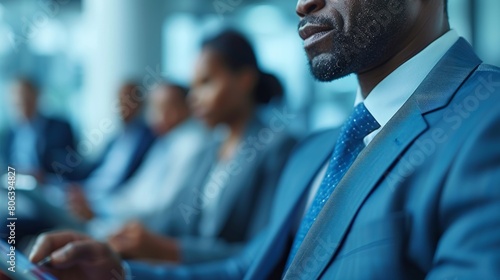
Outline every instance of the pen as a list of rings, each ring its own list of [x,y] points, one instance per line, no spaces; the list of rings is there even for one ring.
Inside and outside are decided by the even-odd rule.
[[[52,259],[50,256],[48,256],[46,257],[37,263],[36,265],[42,267],[51,267],[51,263]]]

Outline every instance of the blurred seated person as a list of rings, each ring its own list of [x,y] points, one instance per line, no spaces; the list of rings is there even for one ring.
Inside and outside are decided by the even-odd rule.
[[[158,137],[145,156],[143,162],[133,176],[119,187],[116,191],[104,195],[99,191],[96,196],[92,191],[92,187],[83,189],[73,188],[69,195],[69,206],[74,214],[86,221],[87,231],[96,238],[104,238],[130,220],[150,215],[165,205],[170,203],[177,194],[183,184],[196,170],[191,168],[190,163],[202,148],[207,137],[207,130],[201,123],[191,118],[186,98],[187,90],[179,86],[165,83],[157,86],[150,94],[148,102],[149,108],[149,122],[154,132]]]
[[[110,246],[125,258],[178,263],[197,263],[226,258],[239,252],[246,244],[250,240],[267,225],[272,201],[281,171],[296,141],[285,132],[285,124],[280,124],[279,128],[261,122],[256,114],[256,107],[282,95],[283,90],[278,80],[274,76],[260,72],[252,46],[241,34],[233,31],[226,31],[204,42],[197,64],[190,94],[190,103],[195,115],[201,119],[210,127],[223,126],[226,130],[204,150],[196,164],[196,168],[186,186],[171,206],[153,218],[129,224],[109,239]]]
[[[14,81],[11,94],[14,107],[16,111],[14,121],[8,129],[5,135],[5,142],[1,152],[4,164],[15,168],[18,174],[33,175],[41,184],[52,176],[56,177],[57,171],[52,164],[55,162],[64,162],[67,155],[67,149],[74,149],[75,145],[75,141],[71,126],[68,122],[43,115],[38,109],[39,91],[38,87],[30,80],[26,78],[19,78]]]
[[[87,191],[97,197],[99,193],[103,195],[113,191],[131,177],[139,167],[156,137],[152,130],[146,123],[143,112],[143,104],[145,100],[138,86],[131,82],[126,82],[120,89],[118,95],[118,103],[120,107],[120,116],[123,126],[116,137],[110,141],[102,156],[88,177],[78,183],[73,184],[74,188],[80,186],[88,189]]]

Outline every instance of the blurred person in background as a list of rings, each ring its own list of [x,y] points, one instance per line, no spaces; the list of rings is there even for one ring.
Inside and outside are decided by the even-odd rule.
[[[225,258],[238,253],[244,246],[251,239],[267,225],[272,202],[281,171],[296,141],[286,132],[286,124],[274,125],[262,123],[256,113],[257,107],[283,95],[283,89],[280,83],[274,76],[262,72],[259,68],[253,48],[244,36],[234,31],[225,31],[205,41],[196,65],[192,87],[189,97],[194,114],[210,127],[226,128],[222,131],[215,129],[218,136],[201,154],[186,186],[168,210],[158,214],[156,218],[143,221],[144,226],[137,222],[131,223],[110,238],[109,242],[113,248],[125,258],[140,259],[178,263],[199,263]]]
[[[195,166],[190,165],[196,155],[200,152],[208,136],[208,132],[202,124],[191,117],[186,98],[187,89],[177,85],[164,83],[155,87],[148,97],[148,103],[149,115],[148,122],[157,138],[145,156],[143,162],[134,175],[113,192],[103,193],[98,191],[93,193],[94,186],[83,189],[83,192],[74,191],[69,194],[69,207],[77,217],[87,222],[86,231],[96,238],[105,238],[131,220],[149,216],[169,205],[184,184],[196,171]]]
[[[156,135],[146,122],[143,112],[143,107],[146,97],[137,84],[132,82],[126,82],[121,87],[118,93],[118,103],[120,110],[120,115],[123,126],[116,137],[108,144],[103,154],[94,167],[93,171],[83,180],[71,184],[72,186],[69,190],[69,196],[70,200],[79,200],[83,193],[83,189],[90,194],[96,199],[101,196],[105,196],[109,195],[130,178],[132,177],[141,164],[147,152],[156,138]],[[90,214],[82,209],[75,209],[73,210],[86,218],[90,218]],[[81,204],[76,202],[68,204],[77,207]]]
[[[9,126],[4,140],[4,144],[1,148],[0,162],[5,171],[8,165],[16,169],[16,202],[19,206],[14,213],[20,222],[16,223],[16,235],[18,248],[23,248],[30,236],[38,234],[43,231],[53,228],[54,219],[43,214],[45,210],[43,206],[37,203],[36,198],[42,197],[37,189],[32,189],[37,186],[44,186],[43,190],[47,190],[47,184],[54,181],[59,175],[71,180],[73,174],[60,174],[54,163],[64,161],[69,151],[75,148],[75,141],[72,129],[69,123],[63,120],[46,116],[39,111],[40,88],[31,80],[24,77],[13,80],[11,91],[11,98],[15,114],[13,122]],[[9,230],[5,225],[10,222],[3,222],[0,231],[0,235],[9,236]],[[0,189],[1,202],[7,204],[7,189]],[[0,213],[0,217],[5,221],[9,214],[8,210]],[[34,176],[35,180],[19,175],[27,175]]]
[[[11,95],[15,111],[15,121],[9,127],[5,137],[4,145],[1,150],[1,156],[5,164],[15,168],[17,173],[34,176],[41,184],[57,174],[57,170],[52,163],[64,161],[69,149],[75,149],[75,140],[72,129],[69,123],[63,120],[50,117],[44,115],[39,111],[38,104],[40,92],[35,83],[27,78],[19,78],[14,81]]]

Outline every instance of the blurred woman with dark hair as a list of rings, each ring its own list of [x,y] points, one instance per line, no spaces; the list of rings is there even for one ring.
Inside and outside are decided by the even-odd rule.
[[[197,171],[167,213],[163,213],[153,220],[158,222],[144,226],[138,223],[132,223],[128,225],[110,239],[111,246],[125,258],[144,259],[182,263],[195,263],[224,258],[236,253],[253,237],[267,225],[272,201],[281,171],[294,144],[295,140],[285,132],[286,120],[276,117],[265,124],[260,121],[256,114],[257,107],[283,95],[283,89],[277,78],[260,70],[253,48],[244,36],[234,31],[225,31],[205,41],[196,66],[189,99],[194,115],[201,119],[210,127],[223,126],[224,133],[206,149],[195,164]]]

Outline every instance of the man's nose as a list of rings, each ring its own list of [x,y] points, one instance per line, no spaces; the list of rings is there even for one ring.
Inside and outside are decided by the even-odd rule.
[[[296,11],[297,15],[300,17],[304,17],[322,9],[325,5],[325,0],[299,0],[297,4]]]

